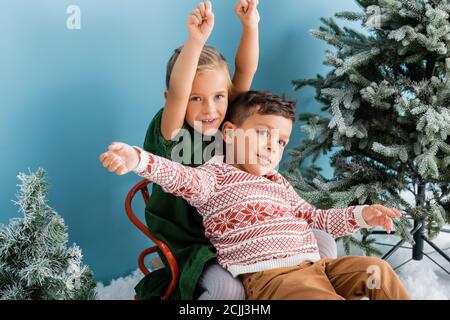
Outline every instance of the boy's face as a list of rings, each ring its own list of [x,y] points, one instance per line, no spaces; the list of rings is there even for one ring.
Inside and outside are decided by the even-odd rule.
[[[226,162],[231,164],[240,169],[255,175],[262,176],[267,174],[277,167],[282,157],[285,148],[289,140],[293,124],[292,120],[286,118],[279,115],[263,115],[255,113],[249,117],[239,126],[237,126],[228,121],[224,123],[222,130],[222,135],[227,144]]]
[[[226,114],[228,102],[228,82],[226,73],[220,69],[214,69],[216,70],[205,71],[196,74],[193,82],[192,89],[187,106],[186,117],[186,122],[197,131],[206,135],[214,135],[220,126]]]

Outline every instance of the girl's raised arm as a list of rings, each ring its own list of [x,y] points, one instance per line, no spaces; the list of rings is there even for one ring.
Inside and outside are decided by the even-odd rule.
[[[191,14],[188,19],[189,38],[183,47],[174,65],[170,78],[169,87],[167,92],[166,101],[163,111],[161,122],[161,133],[166,140],[171,140],[176,136],[183,125],[186,114],[187,106],[192,88],[192,84],[195,76],[200,55],[204,46],[212,31],[214,24],[214,15],[212,11],[212,6],[210,1],[199,3],[197,7]]]
[[[260,18],[257,8],[260,0],[238,0],[238,1],[235,7],[235,11],[241,21],[243,28],[242,36],[240,42],[235,61],[235,71],[233,79],[233,90],[230,99],[231,100],[238,95],[243,92],[250,90],[252,82],[258,66],[259,58],[259,31],[258,26]]]

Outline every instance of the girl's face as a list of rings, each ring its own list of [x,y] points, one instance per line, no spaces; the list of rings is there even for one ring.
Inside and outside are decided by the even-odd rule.
[[[228,80],[226,72],[221,69],[215,69],[197,73],[194,79],[187,107],[186,116],[186,122],[197,131],[206,135],[214,135],[219,128],[226,114],[228,103]]]

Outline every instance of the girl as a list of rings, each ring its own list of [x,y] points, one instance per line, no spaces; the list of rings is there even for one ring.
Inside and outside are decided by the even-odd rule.
[[[184,164],[195,166],[203,164],[209,158],[203,158],[203,151],[211,144],[202,140],[195,141],[194,134],[214,136],[224,119],[229,101],[242,92],[249,90],[257,68],[259,55],[258,32],[259,14],[257,10],[258,0],[238,0],[235,10],[243,26],[243,31],[235,62],[236,70],[231,80],[228,64],[222,55],[213,48],[205,45],[212,31],[214,24],[214,15],[209,1],[199,3],[188,19],[189,37],[183,47],[176,49],[167,66],[165,101],[165,106],[156,115],[149,126],[144,145],[145,150],[173,160],[172,153],[180,141],[190,144],[190,151],[183,150]],[[146,211],[147,225],[155,236],[166,243],[174,254],[180,269],[180,277],[177,289],[172,294],[173,299],[244,299],[244,289],[239,280],[234,278],[216,262],[215,250],[205,237],[200,214],[183,199],[164,192],[159,185],[154,185]],[[139,299],[160,298],[165,291],[171,278],[167,267],[151,273],[141,281],[136,288]],[[200,161],[196,161],[194,155],[200,155]]]

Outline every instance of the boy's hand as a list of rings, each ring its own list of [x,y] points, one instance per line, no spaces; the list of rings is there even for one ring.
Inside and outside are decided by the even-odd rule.
[[[238,1],[234,8],[236,13],[244,26],[251,27],[257,27],[260,20],[260,16],[257,7],[259,3],[259,0],[238,0]]]
[[[214,25],[214,15],[212,11],[212,5],[210,1],[205,1],[198,4],[196,9],[192,12],[188,19],[187,23],[190,36],[205,43],[209,37],[213,29]]]
[[[392,231],[393,225],[392,217],[401,217],[401,212],[393,208],[388,208],[382,205],[378,204],[374,204],[363,208],[362,215],[367,224],[374,226],[383,226],[389,234]]]
[[[113,142],[108,148],[107,152],[101,154],[99,158],[105,168],[107,168],[110,172],[114,172],[118,175],[123,175],[131,171],[136,168],[138,164],[140,159],[139,152],[135,149],[127,144],[118,142]]]

